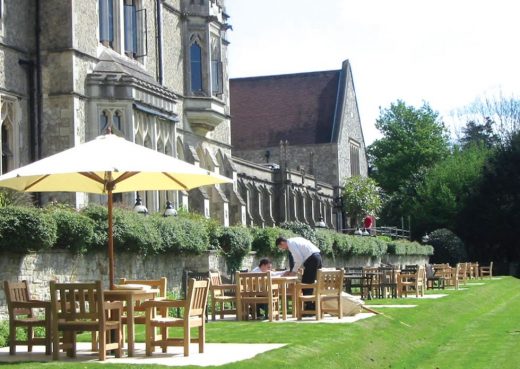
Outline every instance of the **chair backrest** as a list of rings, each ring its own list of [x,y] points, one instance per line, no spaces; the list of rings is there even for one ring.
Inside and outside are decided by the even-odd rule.
[[[104,325],[105,317],[103,307],[103,291],[101,281],[81,283],[57,283],[54,281],[50,281],[50,290],[53,315],[54,321],[62,320],[69,321],[96,321]]]
[[[219,272],[214,272],[210,271],[209,273],[209,277],[211,286],[221,286],[222,284],[222,282],[221,277]],[[223,295],[223,291],[219,289],[214,289],[213,292],[212,291],[214,297],[218,297]]]
[[[187,296],[189,285],[189,280],[191,279],[200,280],[204,280],[208,278],[209,276],[209,272],[199,272],[188,270],[184,270],[182,280],[182,294],[185,299]]]
[[[319,295],[340,295],[343,289],[344,271],[342,270],[325,270],[320,269],[317,271],[318,291]]]
[[[195,317],[193,316],[205,317],[210,282],[209,278],[204,280],[200,280],[190,279],[188,282],[188,289],[186,301],[186,309],[184,317]]]
[[[241,297],[250,296],[269,296],[272,292],[272,287],[271,272],[248,273],[250,272],[236,272],[235,276],[237,287],[237,293],[240,293]]]
[[[12,302],[26,302],[30,300],[30,295],[29,286],[26,280],[20,282],[16,282],[4,281],[4,290],[9,313],[10,319],[15,319],[16,315],[27,315],[32,317],[32,309],[24,308],[12,308]]]
[[[134,284],[148,286],[154,289],[155,289],[159,290],[158,297],[166,297],[167,289],[167,278],[165,277],[161,277],[160,279],[150,280],[141,280],[133,279],[135,280],[124,278],[120,278],[119,283],[120,284],[124,285],[125,284]]]
[[[393,267],[379,267],[378,269],[380,281],[381,284],[393,284],[397,283],[397,269]]]

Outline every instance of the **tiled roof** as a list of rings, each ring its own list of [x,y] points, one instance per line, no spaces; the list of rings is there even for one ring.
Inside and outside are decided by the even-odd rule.
[[[290,145],[314,144],[331,142],[334,116],[338,91],[338,86],[340,70],[296,74],[230,79],[230,96],[232,139],[232,144],[235,149],[255,149],[279,145],[280,140],[288,140]]]

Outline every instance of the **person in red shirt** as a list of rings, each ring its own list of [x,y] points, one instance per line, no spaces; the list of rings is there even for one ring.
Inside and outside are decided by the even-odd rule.
[[[370,228],[371,229],[373,222],[373,220],[371,216],[370,215],[366,215],[363,222],[364,230],[370,234],[371,232]]]

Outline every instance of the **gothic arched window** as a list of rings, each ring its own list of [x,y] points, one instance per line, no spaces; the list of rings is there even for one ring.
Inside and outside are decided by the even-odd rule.
[[[202,50],[200,46],[196,42],[191,45],[190,50],[191,77],[191,91],[193,92],[202,91]]]

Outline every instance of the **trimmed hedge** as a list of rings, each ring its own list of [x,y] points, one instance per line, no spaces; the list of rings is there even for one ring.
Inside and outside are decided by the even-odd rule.
[[[22,252],[34,251],[51,248],[56,244],[57,238],[57,227],[56,222],[53,217],[42,209],[29,207],[7,206],[0,209],[0,250]]]
[[[114,249],[144,255],[168,252],[179,254],[200,254],[208,250],[220,250],[225,256],[230,270],[238,270],[244,257],[252,249],[260,256],[268,256],[276,258],[284,254],[275,246],[276,237],[282,236],[287,238],[300,235],[314,242],[320,249],[323,255],[331,257],[348,257],[356,255],[379,256],[388,253],[396,255],[431,255],[434,248],[413,242],[388,240],[381,237],[367,237],[348,235],[325,229],[314,229],[307,225],[299,222],[286,223],[279,227],[266,228],[222,227],[215,220],[207,219],[200,215],[181,211],[177,217],[163,217],[158,214],[151,216],[144,216],[127,209],[118,208],[114,210]],[[51,206],[44,210],[40,209],[11,206],[0,208],[0,250],[27,252],[54,247],[67,249],[77,252],[105,250],[107,245],[108,213],[106,207],[93,203],[79,212],[64,206]]]
[[[58,248],[67,249],[79,253],[83,253],[90,249],[94,240],[94,221],[70,208],[48,208],[57,225],[57,239],[54,247]]]
[[[209,236],[206,228],[202,227],[199,222],[186,218],[179,218],[154,216],[153,218],[158,231],[160,235],[162,244],[161,249],[164,252],[170,252],[180,254],[200,254],[208,249],[209,241]]]
[[[434,251],[433,247],[430,245],[421,245],[420,243],[401,240],[392,241],[388,242],[388,254],[397,255],[432,255]]]
[[[238,226],[232,227],[224,228],[219,238],[219,244],[225,256],[228,268],[231,274],[240,269],[243,258],[251,251],[252,235],[248,228]]]
[[[285,252],[279,250],[275,243],[276,239],[279,237],[283,237],[287,238],[296,236],[291,230],[275,227],[268,227],[264,228],[254,227],[249,228],[253,239],[252,242],[252,250],[256,251],[257,255],[262,256],[271,256],[275,257],[280,256],[285,254]]]

